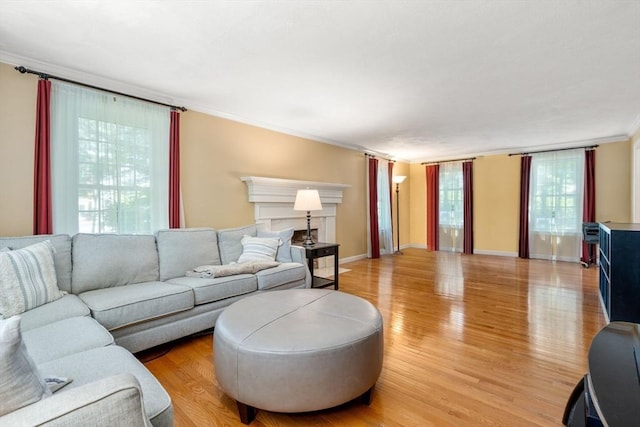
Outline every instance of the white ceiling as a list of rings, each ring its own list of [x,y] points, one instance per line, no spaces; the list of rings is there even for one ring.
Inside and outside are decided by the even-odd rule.
[[[351,148],[364,149],[394,158],[413,161],[448,159],[473,155],[571,146],[626,139],[640,127],[640,1],[589,0],[367,1],[148,1],[0,0],[0,61],[31,68],[224,117]]]

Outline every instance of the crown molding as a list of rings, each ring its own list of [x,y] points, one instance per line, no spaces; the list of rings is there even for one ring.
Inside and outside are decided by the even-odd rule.
[[[86,72],[41,61],[0,50],[0,62],[15,66],[21,65],[34,70],[53,75],[57,75],[66,79],[78,81],[86,84],[111,90],[167,104],[177,105],[176,100],[172,97],[164,93],[157,92],[144,87],[130,84],[124,82],[99,75]]]
[[[523,147],[514,147],[503,149],[478,152],[470,154],[462,154],[455,156],[451,156],[440,158],[431,158],[418,161],[413,161],[410,163],[435,162],[444,162],[462,156],[475,157],[479,157],[495,155],[504,155],[516,152],[519,153],[548,150],[561,149],[579,148],[590,145],[596,145],[619,142],[624,142],[630,140],[631,136],[623,134],[598,138],[547,144],[535,145]]]

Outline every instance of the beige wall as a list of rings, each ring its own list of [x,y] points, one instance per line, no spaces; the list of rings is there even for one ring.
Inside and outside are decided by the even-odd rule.
[[[352,185],[344,193],[343,203],[337,207],[336,237],[341,246],[341,258],[366,254],[365,187],[365,161],[363,153],[287,135],[195,112],[186,112],[181,115],[181,175],[186,225],[190,227],[204,226],[218,228],[244,225],[254,221],[253,204],[248,202],[246,185],[240,180],[241,176],[252,175],[347,184]],[[0,63],[0,181],[6,184],[0,187],[0,235],[24,235],[32,233],[34,131],[37,76],[21,75],[8,65]],[[408,216],[408,200],[405,211]]]
[[[223,228],[248,224],[254,221],[253,204],[248,202],[246,185],[239,179],[243,176],[260,176],[348,184],[352,186],[344,192],[343,202],[337,208],[337,241],[341,244],[340,253],[341,258],[359,255],[366,253],[365,180],[365,156],[359,152],[288,135],[196,112],[187,112],[181,114],[181,180],[185,210],[186,226]]]
[[[181,173],[186,225],[190,227],[203,226],[218,228],[237,226],[253,222],[253,205],[248,202],[246,186],[239,177],[250,175],[339,183],[352,185],[344,193],[344,203],[338,206],[337,239],[341,246],[341,258],[366,254],[366,194],[365,160],[362,153],[190,111],[181,115]],[[5,183],[0,188],[0,235],[23,235],[32,233],[33,155],[37,77],[30,75],[21,75],[8,65],[0,63],[0,182]],[[500,155],[477,158],[474,163],[475,247],[478,251],[517,253],[518,237],[519,157]],[[597,220],[631,221],[631,163],[632,141],[603,145],[596,150]],[[400,187],[400,245],[426,246],[425,166],[397,162],[394,168],[394,175],[405,175],[409,177]],[[394,229],[396,216],[394,187],[393,197]]]
[[[519,213],[520,156],[495,155],[476,158],[474,163],[474,248],[476,252],[513,254],[518,252]],[[631,221],[631,165],[629,158],[631,151],[631,141],[603,144],[596,149],[596,220],[626,222]],[[424,166],[412,165],[412,192],[411,217],[411,245],[424,247],[426,242],[425,222],[426,218],[425,187],[426,187]]]
[[[630,141],[617,143],[601,144],[596,150],[595,164],[596,194],[596,221],[631,222],[631,178],[632,174],[630,157],[632,145]]]
[[[518,251],[520,178],[520,156],[498,155],[494,156],[480,157],[474,161],[474,245],[477,250],[502,253],[513,253]]]
[[[33,230],[33,172],[35,128],[35,114],[37,77],[30,75],[22,75],[15,71],[12,66],[0,63],[0,183],[0,235],[20,235],[31,234]]]

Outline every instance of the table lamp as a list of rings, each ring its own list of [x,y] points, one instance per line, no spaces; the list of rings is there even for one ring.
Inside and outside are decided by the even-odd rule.
[[[303,189],[297,191],[296,197],[293,209],[297,211],[306,211],[307,225],[307,234],[304,242],[304,246],[312,246],[315,244],[311,238],[310,217],[311,219],[310,211],[318,210],[322,210],[322,206],[318,190],[312,189]]]

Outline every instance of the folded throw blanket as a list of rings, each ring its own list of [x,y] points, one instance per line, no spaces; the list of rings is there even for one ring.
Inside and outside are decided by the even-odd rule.
[[[187,277],[208,278],[222,277],[227,276],[241,274],[254,274],[258,271],[278,266],[280,262],[254,262],[250,263],[241,263],[222,265],[205,265],[197,267],[190,271],[185,272]]]

